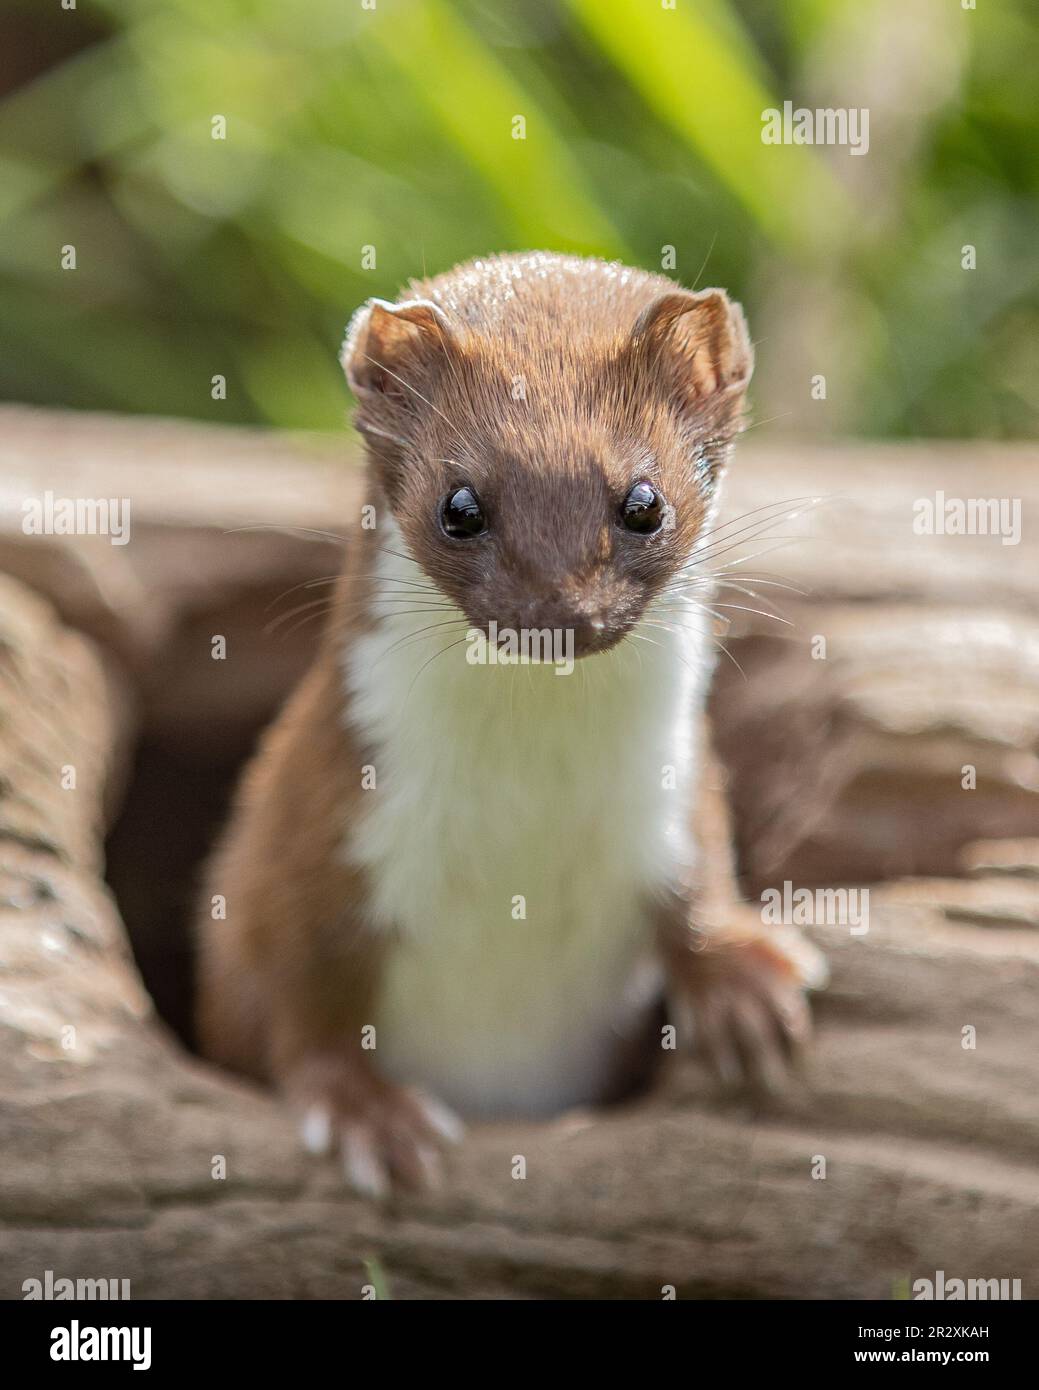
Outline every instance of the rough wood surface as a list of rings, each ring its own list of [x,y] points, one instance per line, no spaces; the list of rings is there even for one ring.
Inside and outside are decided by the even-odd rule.
[[[737,512],[784,491],[815,494],[842,472],[859,500],[841,534],[771,555],[768,568],[816,592],[797,600],[799,629],[830,634],[830,660],[814,664],[751,617],[734,646],[750,677],[718,701],[719,726],[759,755],[730,756],[741,851],[749,863],[764,842],[773,874],[806,869],[836,881],[855,864],[902,874],[890,826],[855,829],[871,775],[885,783],[896,831],[922,825],[942,874],[873,884],[868,933],[814,927],[834,972],[802,1083],[764,1109],[719,1093],[691,1062],[671,1066],[654,1094],[615,1112],[566,1116],[553,1123],[477,1126],[454,1157],[445,1192],[380,1208],[348,1197],[331,1167],[303,1159],[287,1119],[270,1099],[193,1061],[157,1019],[133,967],[116,909],[98,874],[107,799],[123,780],[133,687],[146,728],[233,726],[237,694],[185,673],[219,618],[241,616],[242,686],[272,662],[261,641],[265,594],[324,572],[334,546],[227,530],[259,520],[336,530],[355,487],[333,444],[305,446],[241,432],[0,410],[0,470],[8,503],[40,489],[133,497],[139,530],[121,551],[63,541],[22,537],[9,504],[0,562],[52,599],[64,617],[14,579],[0,586],[0,1297],[20,1297],[22,1281],[44,1275],[130,1278],[134,1297],[356,1297],[375,1276],[397,1297],[659,1297],[665,1284],[683,1296],[892,1297],[920,1276],[1021,1278],[1026,1298],[1039,1291],[1039,885],[1035,791],[1025,774],[1039,751],[1032,628],[1037,570],[1020,555],[939,541],[929,560],[891,531],[909,499],[949,484],[949,467],[985,479],[988,492],[1035,491],[1023,451],[920,449],[775,453],[763,446],[743,450]],[[973,759],[992,781],[986,795],[929,830],[939,808],[969,796],[944,780]],[[979,660],[963,665],[964,604],[976,610]],[[303,646],[254,700],[254,715],[290,678]],[[76,789],[61,789],[61,768],[77,768]],[[526,1180],[510,1176],[515,1154],[527,1157]],[[911,862],[933,875],[916,837]],[[959,665],[935,635],[952,632]]]
[[[761,631],[731,644],[741,669],[720,669],[714,695],[721,755],[729,767],[741,865],[754,891],[779,876],[803,883],[865,881],[911,874],[959,873],[961,852],[972,840],[1011,840],[1039,833],[1039,618],[1015,609],[908,603],[833,604],[800,602],[783,605],[794,626],[782,638]],[[823,659],[812,658],[813,644],[826,641]]]

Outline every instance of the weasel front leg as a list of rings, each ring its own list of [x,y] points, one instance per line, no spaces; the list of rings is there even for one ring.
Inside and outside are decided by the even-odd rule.
[[[693,1047],[725,1084],[744,1084],[771,1091],[780,1089],[811,1029],[805,991],[821,983],[814,948],[791,932],[752,926],[732,926],[710,931],[692,925],[685,906],[683,926],[666,929],[661,942],[668,983],[669,1016],[683,1042]]]
[[[381,948],[356,937],[343,951],[317,951],[302,992],[282,979],[270,1020],[270,1073],[298,1119],[303,1146],[314,1155],[337,1155],[348,1183],[363,1195],[384,1196],[393,1185],[416,1190],[436,1187],[441,1181],[441,1151],[444,1144],[461,1138],[462,1125],[448,1109],[429,1095],[386,1079],[377,1068],[377,1050],[365,1047],[365,1037],[375,1037],[371,1023],[381,970]],[[344,940],[337,930],[332,939]]]
[[[202,1052],[217,1063],[276,1084],[297,1114],[304,1146],[314,1153],[337,1153],[348,1181],[359,1191],[380,1196],[394,1182],[407,1187],[427,1187],[439,1181],[441,1145],[459,1137],[462,1127],[445,1106],[381,1076],[370,1040],[387,941],[367,920],[364,876],[346,861],[343,842],[360,785],[361,758],[355,755],[338,714],[337,693],[326,673],[316,666],[269,733],[241,784],[229,829],[208,870],[200,930],[198,1030]],[[224,917],[205,909],[223,902]]]

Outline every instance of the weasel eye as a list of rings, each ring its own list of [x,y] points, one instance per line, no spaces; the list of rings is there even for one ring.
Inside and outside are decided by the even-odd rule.
[[[478,535],[486,530],[486,521],[481,504],[474,491],[468,487],[462,487],[452,493],[444,500],[441,515],[442,528],[448,536],[454,539],[467,539]]]
[[[630,490],[621,507],[621,520],[626,528],[639,534],[650,534],[659,530],[662,524],[664,511],[664,501],[660,493],[648,482],[643,481],[637,484]]]

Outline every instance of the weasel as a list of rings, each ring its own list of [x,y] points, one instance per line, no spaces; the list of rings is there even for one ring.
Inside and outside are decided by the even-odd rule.
[[[368,512],[351,537],[316,659],[245,773],[228,827],[208,869],[200,914],[199,1033],[203,1052],[218,1063],[276,1083],[297,1110],[308,1149],[338,1152],[350,1183],[369,1193],[436,1180],[442,1141],[458,1137],[460,1116],[546,1115],[623,1095],[661,1044],[661,999],[669,998],[671,1024],[724,1075],[768,1081],[808,1029],[804,990],[820,978],[809,948],[763,928],[738,930],[712,913],[694,824],[707,772],[702,713],[712,668],[711,549],[721,478],[741,422],[753,358],[742,310],[717,288],[693,293],[658,275],[590,259],[535,253],[489,257],[410,284],[396,303],[373,298],[352,317],[341,356],[367,452]]]

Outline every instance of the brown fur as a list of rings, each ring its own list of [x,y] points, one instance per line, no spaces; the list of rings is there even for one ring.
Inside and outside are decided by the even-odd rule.
[[[719,290],[692,295],[659,276],[570,257],[495,257],[410,286],[402,306],[373,303],[354,319],[344,351],[344,367],[360,402],[358,425],[368,441],[370,498],[391,508],[422,571],[478,626],[575,627],[587,653],[620,640],[688,556],[739,424],[752,358],[742,314]],[[371,1020],[386,939],[368,930],[364,875],[344,863],[343,846],[361,809],[360,777],[366,754],[346,722],[340,655],[372,617],[373,533],[360,532],[352,545],[317,661],[269,734],[242,782],[228,831],[210,866],[203,900],[199,1022],[203,1050],[219,1063],[278,1082],[299,1105],[327,1101],[343,1126],[356,1125],[403,1182],[423,1180],[431,1126],[409,1095],[381,1080],[361,1048],[361,1028]],[[768,1050],[801,1034],[796,971],[777,951],[742,935],[738,951],[696,929],[734,900],[731,879],[700,888],[700,916],[686,891],[655,909],[674,988],[718,1018],[718,1039],[731,1027]],[[450,541],[438,528],[443,495],[460,485],[475,486],[493,521],[492,540]],[[617,524],[617,511],[631,485],[644,478],[659,486],[671,508],[668,527],[653,537],[633,536]],[[226,896],[227,920],[212,920],[210,898]],[[723,1045],[706,1029],[703,1043],[721,1066]],[[715,837],[726,834],[716,814],[705,817]],[[515,379],[523,379],[526,400],[514,400]]]
[[[317,660],[263,740],[238,789],[228,829],[208,868],[203,903],[198,1021],[202,1050],[216,1061],[253,1076],[284,1079],[308,1052],[360,1044],[360,1026],[367,1020],[378,973],[379,951],[364,922],[365,887],[361,873],[343,862],[341,852],[350,822],[359,814],[364,753],[344,719],[338,656],[340,645],[370,622],[365,565],[370,562],[370,533],[350,549]],[[226,900],[226,920],[213,920],[210,904],[216,894]]]
[[[605,648],[621,639],[689,554],[740,421],[752,357],[742,313],[719,289],[692,294],[655,275],[573,257],[496,257],[408,287],[412,298],[396,309],[377,302],[354,320],[342,360],[361,403],[356,422],[368,440],[375,474],[384,486],[413,556],[476,627],[574,628],[578,654]],[[474,486],[492,519],[493,536],[464,543],[446,541],[436,525],[441,498],[462,484]],[[645,479],[659,487],[669,504],[668,525],[652,538],[631,535],[616,523],[619,507],[633,484]],[[604,624],[593,636],[592,619]]]

